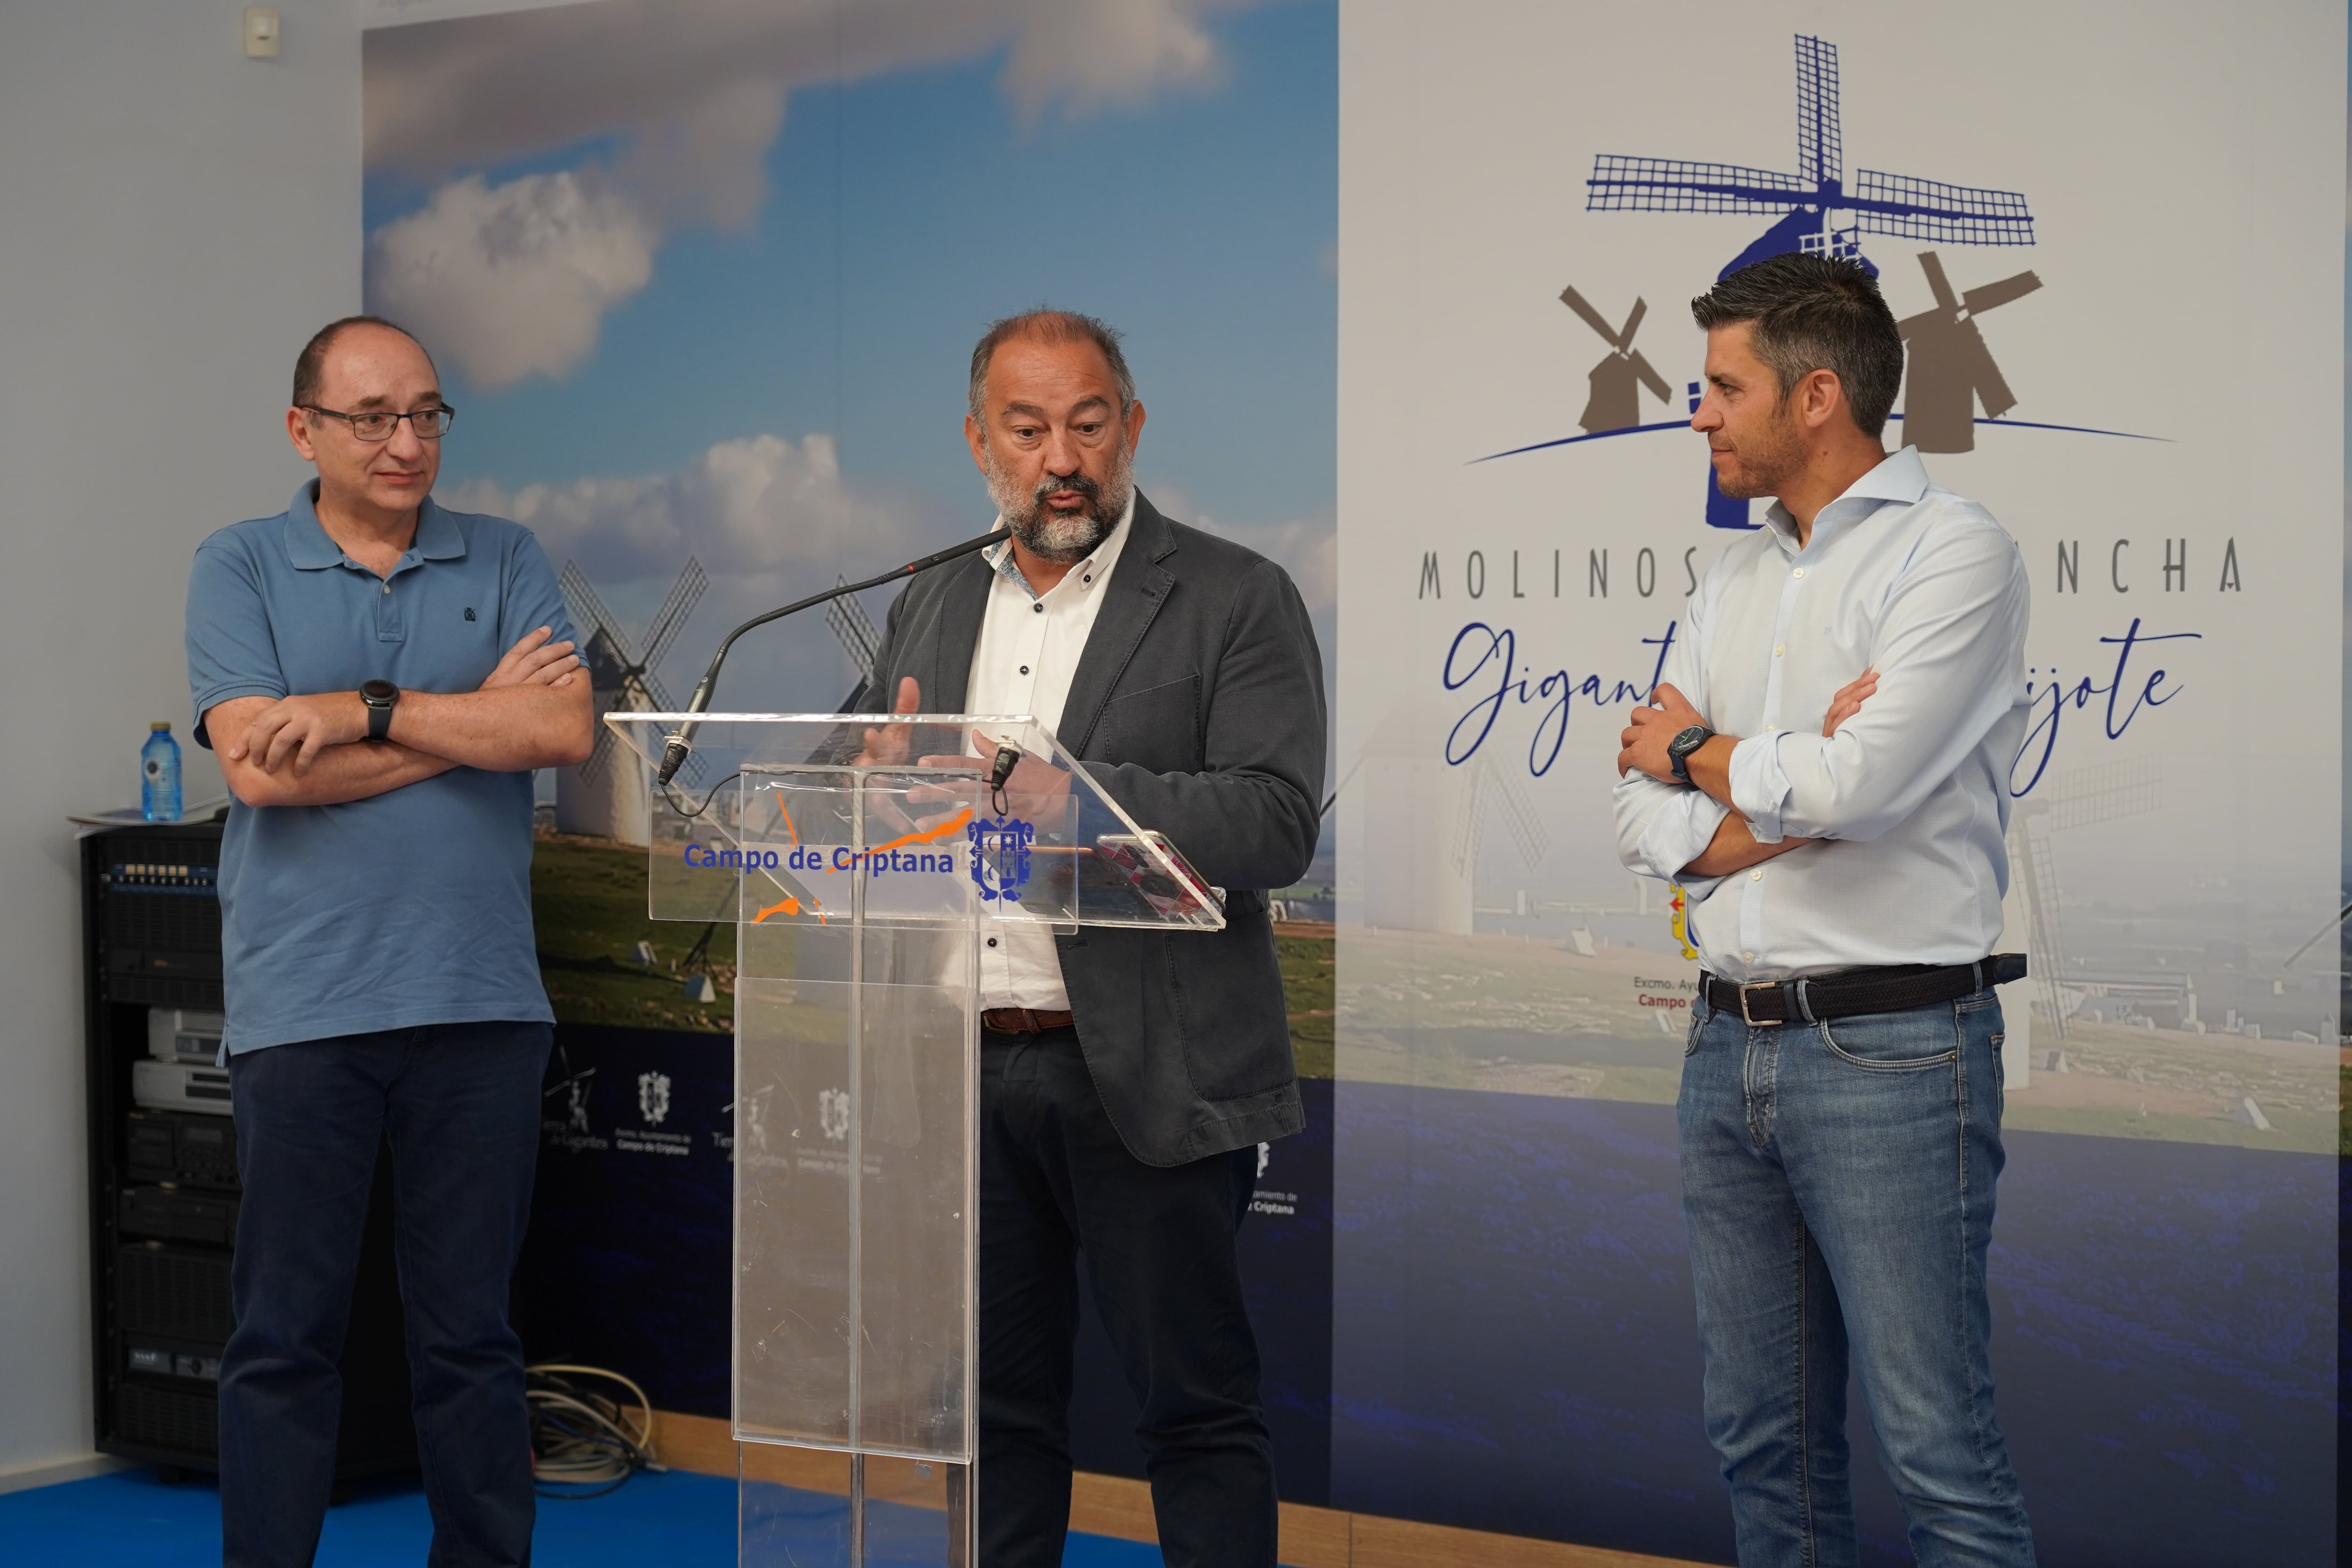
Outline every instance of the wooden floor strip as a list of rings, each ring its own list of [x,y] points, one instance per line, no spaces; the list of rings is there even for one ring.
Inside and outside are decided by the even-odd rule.
[[[1706,1568],[1701,1564],[1607,1549],[1527,1539],[1285,1502],[1281,1505],[1280,1559],[1285,1568]],[[1157,1540],[1150,1487],[1140,1480],[1081,1472],[1074,1478],[1070,1528],[1087,1533],[1146,1542]],[[738,1474],[738,1453],[728,1421],[656,1411],[655,1442],[663,1463],[676,1468],[731,1477]],[[761,1444],[746,1462],[759,1477],[809,1490],[845,1496],[847,1490],[846,1458],[836,1454]]]

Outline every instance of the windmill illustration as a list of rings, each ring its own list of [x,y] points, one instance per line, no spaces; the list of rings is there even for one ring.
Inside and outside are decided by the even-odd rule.
[[[2058,1039],[2066,1038],[2074,1002],[2063,982],[2067,967],[2060,913],[2060,893],[2053,834],[2060,830],[2139,815],[2158,809],[2161,792],[2160,760],[2150,757],[2069,770],[2013,804],[2008,836],[2011,872],[2007,940],[2013,942],[2021,923],[2036,1003]],[[2032,1048],[2018,1020],[2010,1024],[2021,1058]]]
[[[1612,352],[1590,372],[1591,396],[1579,423],[1589,435],[1633,427],[1641,424],[1640,388],[1646,387],[1662,401],[1672,402],[1672,388],[1632,343],[1646,310],[1646,302],[1638,296],[1622,329],[1616,329],[1571,286],[1563,289],[1559,299],[1608,342]]]
[[[1856,170],[1851,189],[1845,182],[1836,47],[1820,37],[1800,35],[1794,37],[1798,105],[1798,174],[1792,174],[1727,163],[1600,154],[1588,184],[1587,210],[1783,215],[1723,268],[1718,277],[1773,256],[1796,251],[1853,259],[1875,274],[1876,267],[1862,253],[1862,234],[1880,234],[1942,244],[2017,246],[2033,244],[2032,219],[2021,193],[1959,185],[1865,169]],[[1727,529],[1749,527],[1747,501],[1721,496],[1709,468],[1707,522]]]
[[[853,595],[831,601],[825,608],[825,621],[851,660],[862,686],[870,686],[874,679],[880,643],[879,634],[864,609]],[[848,581],[845,575],[836,575],[835,587],[845,586]]]
[[[1955,295],[1937,253],[1927,250],[1917,257],[1937,302],[1935,309],[1905,319],[1897,324],[1909,349],[1904,412],[1905,439],[1926,453],[1966,452],[1974,449],[1975,405],[1981,401],[1987,418],[2000,418],[2017,401],[1990,354],[1976,321],[1984,312],[2041,289],[2041,279],[2031,270]]]
[[[631,638],[575,563],[567,561],[558,583],[585,644],[581,655],[589,673],[597,717],[612,711],[668,711],[676,706],[654,670],[675,642],[709,584],[706,572],[691,556],[652,618],[641,646]],[[648,837],[648,803],[643,769],[616,763],[616,740],[600,721],[591,756],[578,766],[558,772],[557,825],[561,829],[643,844]]]
[[[1454,825],[1453,869],[1465,880],[1475,879],[1477,856],[1490,811],[1498,813],[1528,870],[1536,870],[1549,846],[1549,835],[1531,804],[1512,776],[1494,761],[1491,753],[1483,753],[1466,769],[1468,786],[1459,800]]]

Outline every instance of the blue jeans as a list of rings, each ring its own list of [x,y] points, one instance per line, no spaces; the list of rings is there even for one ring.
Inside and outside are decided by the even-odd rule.
[[[1705,1419],[1730,1490],[1742,1568],[1847,1568],[1857,1562],[1845,1418],[1850,1355],[1888,1472],[1908,1516],[1910,1544],[1923,1568],[2032,1568],[2031,1529],[1994,1412],[1985,1265],[2001,1151],[2000,1005],[1990,992],[1902,1012],[1759,1028],[1697,1001],[1678,1101],[1682,1181],[1704,1361]]]
[[[230,1064],[242,1197],[230,1283],[236,1326],[223,1356],[219,1391],[222,1509],[226,1568],[308,1568],[315,1553],[332,1481],[341,1389],[338,1368],[379,1144],[388,1137],[394,1166],[395,1246],[422,1471],[434,1529],[431,1568],[528,1565],[535,1508],[520,1342],[507,1321],[509,1282],[529,1217],[550,1025],[503,1021],[408,1028],[270,1047],[233,1056]]]

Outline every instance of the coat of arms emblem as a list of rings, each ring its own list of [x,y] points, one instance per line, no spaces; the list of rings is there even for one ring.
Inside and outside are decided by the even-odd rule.
[[[671,1081],[668,1075],[658,1072],[645,1072],[638,1076],[639,1103],[642,1118],[648,1126],[658,1125],[666,1119],[669,1108]]]
[[[1007,817],[991,821],[976,821],[966,830],[971,850],[970,872],[984,900],[1017,901],[1031,874],[1031,847],[1036,833],[1034,825],[1018,817]]]

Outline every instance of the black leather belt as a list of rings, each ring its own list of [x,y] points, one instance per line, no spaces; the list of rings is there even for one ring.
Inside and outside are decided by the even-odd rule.
[[[1040,1034],[1071,1026],[1075,1020],[1071,1011],[1043,1011],[1022,1008],[985,1009],[982,1014],[982,1026],[990,1032],[1007,1035],[1024,1034]]]
[[[1710,974],[1703,974],[1703,991],[1711,1008],[1739,1016],[1751,1026],[1811,1022],[1853,1016],[1897,1012],[1958,999],[1993,985],[2024,978],[2028,962],[2022,953],[1994,954],[1970,964],[1881,966],[1802,979],[1738,984]]]

